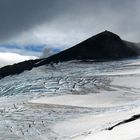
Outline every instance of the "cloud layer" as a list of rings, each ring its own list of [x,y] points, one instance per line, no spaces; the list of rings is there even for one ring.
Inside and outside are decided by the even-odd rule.
[[[20,44],[33,44],[31,43],[58,45],[62,46],[66,45],[67,47],[74,44],[79,42],[84,39],[104,30],[108,29],[119,34],[126,39],[134,41],[139,41],[140,32],[139,29],[140,20],[139,17],[140,10],[139,6],[140,2],[139,0],[131,1],[133,0],[124,0],[126,1],[118,0],[85,0],[39,0],[14,0],[10,1],[8,0],[0,1],[0,20],[1,18],[0,27],[0,42],[12,42]]]
[[[0,52],[0,67],[2,67],[6,65],[9,65],[23,61],[31,59],[35,59],[38,57],[32,56],[27,56],[21,55],[14,53],[10,53],[4,52],[6,53]]]
[[[140,29],[139,31],[140,20],[139,16],[140,10],[139,6],[140,2],[139,0],[123,0],[125,1],[119,0],[1,0],[0,3],[0,64],[4,65],[13,63],[30,58],[29,56],[37,56],[41,55],[41,51],[45,50],[42,56],[52,54],[57,47],[60,50],[70,47],[96,34],[105,30],[109,30],[118,34],[124,39],[132,41],[140,42]]]

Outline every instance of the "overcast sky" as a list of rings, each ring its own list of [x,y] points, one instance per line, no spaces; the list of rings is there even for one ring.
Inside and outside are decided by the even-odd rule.
[[[0,0],[0,52],[18,53],[21,55],[32,56],[37,56],[41,55],[41,51],[45,48],[52,48],[61,50],[65,48],[70,47],[75,44],[96,34],[105,30],[108,30],[118,34],[124,39],[131,41],[140,42],[140,32],[139,28],[140,22],[140,10],[139,6],[140,4],[140,0],[77,0]]]

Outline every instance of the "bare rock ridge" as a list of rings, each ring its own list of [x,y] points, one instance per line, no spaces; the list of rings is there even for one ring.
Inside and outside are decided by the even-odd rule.
[[[104,61],[122,59],[131,57],[135,57],[140,55],[140,51],[139,46],[138,44],[122,40],[119,36],[113,33],[108,31],[104,31],[76,45],[57,54],[51,56],[47,58],[41,59],[31,60],[22,62],[17,64],[6,66],[2,68],[0,68],[0,79],[5,77],[5,76],[17,74],[21,73],[26,70],[30,70],[35,67],[41,66],[46,64],[62,62],[66,61],[77,60],[85,60]]]
[[[122,121],[108,128],[107,130],[112,130],[116,127],[120,125],[128,123],[134,121],[138,119],[140,119],[140,114],[137,114],[128,119]]]
[[[124,41],[117,35],[113,33],[108,31],[104,31],[104,32],[98,34],[76,45],[55,55],[49,57],[45,59],[40,64],[40,65],[51,62],[55,62],[55,63],[64,61],[77,60],[86,60],[103,61],[112,60],[126,58],[137,56],[140,54],[140,53],[136,44],[131,42]]]

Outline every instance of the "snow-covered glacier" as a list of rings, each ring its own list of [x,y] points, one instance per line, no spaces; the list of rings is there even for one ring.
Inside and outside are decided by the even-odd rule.
[[[94,140],[140,140],[140,122],[139,118],[140,110],[140,58],[120,61],[98,62],[94,62],[90,61],[86,62],[76,61],[72,61],[50,65],[43,66],[35,68],[30,71],[26,71],[21,74],[6,77],[0,80],[0,140]],[[132,119],[134,115],[138,115],[136,119]]]

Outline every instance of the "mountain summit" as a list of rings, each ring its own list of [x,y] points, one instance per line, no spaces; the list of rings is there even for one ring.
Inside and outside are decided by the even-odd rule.
[[[46,61],[44,61],[44,64],[50,62],[68,61],[73,60],[94,60],[96,61],[111,60],[125,58],[139,55],[139,53],[140,52],[136,51],[136,44],[127,42],[122,40],[119,36],[113,33],[108,31],[104,31],[104,32],[98,34],[76,45],[68,49],[61,52],[46,59]]]
[[[122,40],[119,36],[113,33],[108,31],[104,31],[76,45],[57,54],[51,56],[47,58],[41,59],[31,60],[23,62],[9,66],[6,66],[2,68],[0,68],[0,78],[2,78],[9,75],[18,74],[26,70],[31,70],[32,68],[40,66],[51,63],[55,63],[67,61],[76,60],[85,60],[104,61],[122,59],[132,57],[134,57],[140,55],[140,50],[138,46],[138,44]]]

